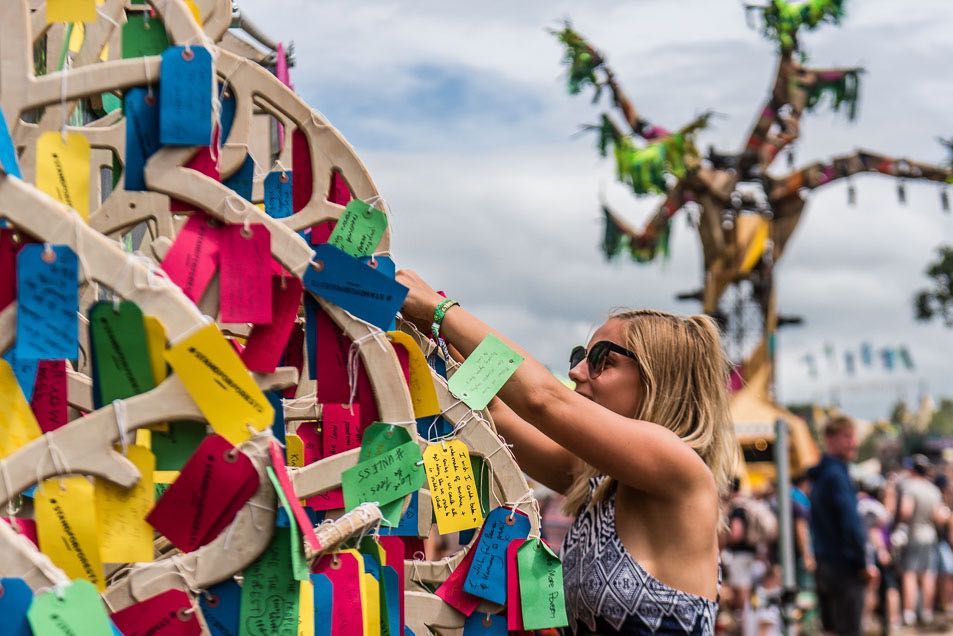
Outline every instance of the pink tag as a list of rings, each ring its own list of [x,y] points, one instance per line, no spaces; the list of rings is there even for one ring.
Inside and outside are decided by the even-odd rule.
[[[67,423],[68,413],[66,360],[41,360],[38,365],[36,379],[31,403],[31,407],[41,429],[44,433],[51,432]]]
[[[299,326],[293,326],[291,332],[284,354],[284,365],[296,368],[300,375],[303,371],[304,365],[304,342],[305,338],[304,329],[304,324]],[[291,386],[283,390],[283,397],[290,399],[295,397],[298,386]]]
[[[338,170],[332,171],[332,177],[327,198],[329,202],[345,206],[350,202],[353,197],[349,186],[342,173]]]
[[[215,272],[219,258],[220,227],[210,225],[208,217],[201,213],[194,213],[180,231],[161,265],[171,280],[179,286],[191,301],[199,302]]]
[[[17,255],[24,245],[33,241],[21,234],[19,242],[13,242],[14,229],[1,229],[0,234],[0,310],[5,308],[16,299],[16,261]]]
[[[322,404],[322,451],[323,457],[328,457],[351,449],[360,447],[361,443],[360,426],[360,404],[354,404],[350,410],[347,404]]]
[[[249,458],[221,436],[213,434],[204,439],[183,467],[178,477],[162,496],[147,516],[147,521],[183,552],[190,552],[213,540],[253,495],[259,484],[258,474]]]
[[[296,128],[292,134],[292,210],[297,212],[304,208],[311,199],[313,191],[313,179],[310,149],[306,135],[301,130]]]
[[[410,370],[409,353],[402,345],[398,344],[392,343],[392,347],[398,359],[405,382],[409,387],[410,381]]]
[[[271,246],[269,229],[261,224],[250,224],[246,227],[242,225],[227,225],[220,229],[219,275],[221,321],[227,323],[271,324],[272,320],[272,307]]]
[[[406,547],[400,536],[379,536],[377,540],[385,552],[386,556],[387,565],[394,567],[397,573],[399,582],[398,589],[404,590],[405,579],[404,564],[406,557]],[[400,624],[402,627],[405,623],[405,602],[404,595],[402,592],[399,599],[400,617]]]
[[[186,163],[184,167],[194,170],[217,181],[221,180],[220,172],[217,160],[212,158],[212,152],[210,147],[203,147],[197,151],[193,158]],[[197,212],[196,208],[190,204],[186,202],[172,198],[170,202],[170,211],[175,212]],[[219,143],[219,131],[217,125],[213,132],[213,142],[217,147]]]
[[[282,43],[279,41],[276,51],[276,61],[275,74],[278,80],[288,87],[293,89],[290,78],[285,50]],[[278,123],[278,148],[284,148],[284,126]]]
[[[273,311],[271,324],[256,324],[251,331],[242,357],[243,361],[250,371],[262,373],[270,373],[274,372],[287,345],[293,329],[302,297],[303,286],[301,280],[293,276],[273,276],[271,279]]]
[[[514,539],[509,544],[506,551],[507,585],[507,623],[509,631],[523,630],[523,624],[518,572],[517,550],[527,539]]]
[[[20,534],[29,539],[34,545],[38,547],[38,541],[37,537],[36,524],[35,520],[15,517],[0,517],[5,522],[16,530]]]
[[[189,597],[184,591],[170,589],[112,614],[110,618],[124,636],[196,636],[202,634],[202,628],[196,615]]]
[[[319,429],[319,423],[315,421],[305,421],[299,423],[295,431],[302,441],[304,448],[304,465],[306,466],[323,458],[321,439]]]
[[[463,590],[463,585],[476,551],[475,549],[470,549],[463,560],[444,582],[437,589],[435,594],[447,603],[465,615],[470,616],[483,600]],[[482,529],[475,536],[473,546],[478,545]]]
[[[332,615],[331,636],[359,636],[364,633],[363,616],[361,602],[360,579],[360,567],[354,554],[349,552],[341,552],[322,556],[313,564],[311,572],[328,576],[332,584]]]
[[[306,500],[307,505],[315,511],[320,511],[344,509],[343,489],[337,488],[312,496]]]
[[[336,221],[332,220],[328,220],[317,224],[313,226],[310,231],[310,241],[311,245],[318,245],[327,243],[336,225]]]
[[[269,446],[274,471],[282,488],[305,540],[315,553],[323,548],[314,531],[313,525],[304,510],[297,496],[289,479],[281,447],[273,439]]]

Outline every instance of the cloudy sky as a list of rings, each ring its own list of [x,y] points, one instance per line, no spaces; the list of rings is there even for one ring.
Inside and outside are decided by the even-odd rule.
[[[674,302],[674,293],[699,287],[701,272],[699,240],[679,217],[668,264],[605,263],[598,248],[602,231],[598,203],[600,188],[630,221],[639,225],[656,203],[651,197],[637,201],[614,183],[611,163],[599,159],[591,138],[573,136],[580,124],[596,121],[599,111],[585,96],[567,96],[558,43],[545,31],[567,17],[603,51],[643,115],[673,129],[709,107],[722,114],[700,138],[700,147],[736,151],[766,91],[776,63],[772,44],[746,25],[742,3],[731,0],[562,1],[450,3],[427,0],[353,3],[336,0],[240,0],[242,11],[274,38],[294,42],[298,62],[291,75],[297,91],[344,133],[364,161],[391,209],[395,258],[400,266],[413,268],[561,373],[570,347],[584,340],[612,307],[629,305],[692,313],[698,306]],[[953,241],[953,216],[940,212],[938,187],[908,183],[906,206],[897,203],[895,182],[871,174],[856,179],[858,205],[849,208],[842,183],[816,193],[777,272],[781,312],[804,316],[807,325],[781,333],[778,395],[783,402],[835,400],[859,417],[881,417],[899,395],[915,401],[922,386],[936,397],[953,396],[950,359],[953,331],[913,321],[910,296],[925,280],[921,273],[937,244]],[[946,160],[936,135],[953,136],[953,4],[945,0],[850,0],[842,27],[827,26],[803,38],[813,66],[865,66],[858,122],[825,111],[806,116],[796,153],[799,165],[859,146],[934,163]],[[916,371],[864,370],[852,379],[844,373],[842,352],[865,341],[877,347],[908,345],[916,364]],[[812,380],[802,359],[811,352],[819,361],[819,377]],[[824,360],[825,343],[836,347],[836,366]]]

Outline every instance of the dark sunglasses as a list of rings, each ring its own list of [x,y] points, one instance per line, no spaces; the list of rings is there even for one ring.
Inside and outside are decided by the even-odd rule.
[[[588,373],[591,378],[595,378],[603,371],[610,352],[614,352],[632,359],[636,359],[635,353],[615,343],[603,340],[597,342],[587,351],[584,346],[577,346],[572,349],[570,356],[570,370],[574,368],[585,358],[588,364]]]

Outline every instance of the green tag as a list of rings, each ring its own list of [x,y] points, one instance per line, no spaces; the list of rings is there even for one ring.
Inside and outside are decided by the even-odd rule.
[[[380,210],[357,199],[352,199],[347,205],[345,211],[337,222],[329,238],[328,242],[354,257],[361,257],[371,255],[380,241],[387,227],[387,219],[385,214]]]
[[[74,636],[78,634],[85,636],[112,636],[113,632],[103,603],[95,586],[86,580],[75,580],[61,591],[61,599],[55,589],[35,597],[28,611],[28,620],[34,634],[46,636]]]
[[[106,92],[101,94],[103,110],[108,114],[114,112],[122,107],[122,100],[114,94],[110,92]]]
[[[375,422],[368,426],[363,435],[359,457],[359,461],[366,461],[384,453],[412,440],[409,434],[405,428],[384,423]],[[384,525],[396,527],[399,523],[403,505],[403,497],[395,501],[380,506]]]
[[[156,471],[163,471],[180,470],[206,436],[207,424],[190,421],[181,421],[179,422],[169,422],[169,433],[153,431],[151,435],[152,450],[156,458]]]
[[[490,487],[489,470],[484,471],[485,461],[482,457],[470,454],[470,457],[472,470],[477,487],[477,491],[480,502],[482,513],[485,517],[489,512]]]
[[[122,26],[121,41],[121,51],[123,59],[157,55],[162,53],[170,44],[164,25],[160,19],[152,17],[146,19],[144,13],[135,12],[127,14],[127,22]]]
[[[450,392],[473,410],[483,410],[523,361],[523,357],[514,351],[498,338],[489,333],[451,377],[448,382]]]
[[[299,583],[292,574],[291,551],[292,534],[290,529],[275,527],[268,547],[251,566],[244,570],[240,609],[240,636],[298,636]]]
[[[294,578],[299,581],[310,581],[310,567],[304,553],[302,536],[293,512],[275,473],[271,466],[266,466],[266,471],[289,520],[289,524],[291,532],[291,544],[290,548],[292,569]]]
[[[341,473],[346,512],[365,502],[375,502],[380,505],[392,502],[420,489],[425,481],[424,471],[418,463],[423,461],[421,452],[416,442],[411,441],[403,444],[383,454],[357,464]]]
[[[117,399],[125,399],[151,390],[155,384],[147,342],[143,315],[139,307],[133,302],[123,300],[117,307],[113,302],[105,301],[94,304],[89,313],[89,333],[93,367],[93,392],[94,406],[99,409]]]
[[[533,630],[567,626],[568,622],[565,606],[562,565],[558,556],[538,537],[526,541],[517,551],[517,558],[523,625],[524,630]]]

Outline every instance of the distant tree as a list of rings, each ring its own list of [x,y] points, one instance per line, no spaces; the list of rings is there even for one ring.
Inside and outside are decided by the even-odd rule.
[[[904,426],[909,417],[909,410],[904,400],[898,399],[891,408],[891,411],[888,419],[890,423],[900,428]]]
[[[953,327],[953,246],[944,245],[937,248],[937,260],[929,264],[925,271],[932,283],[929,288],[922,289],[916,293],[914,300],[915,314],[918,321],[930,321],[936,318],[942,320],[946,327]]]
[[[945,437],[953,437],[953,400],[949,399],[941,399],[937,410],[933,415],[927,429],[930,435]]]

